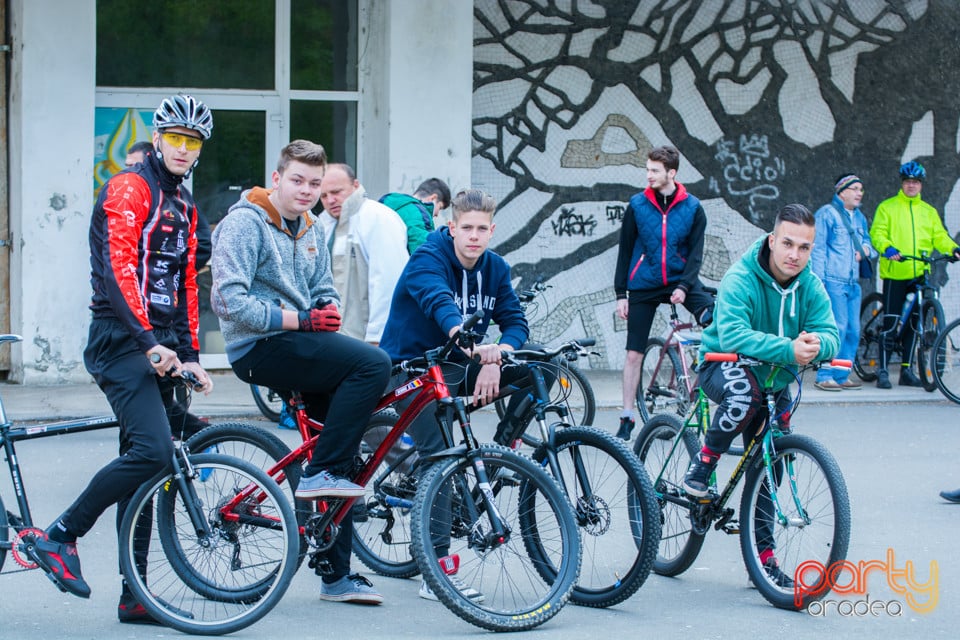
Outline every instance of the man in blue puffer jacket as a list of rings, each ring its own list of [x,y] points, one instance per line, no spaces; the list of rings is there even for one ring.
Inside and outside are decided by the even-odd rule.
[[[648,187],[631,198],[623,219],[614,284],[618,316],[627,321],[628,332],[623,377],[623,408],[618,437],[628,440],[635,423],[633,412],[643,356],[656,310],[661,303],[683,304],[702,325],[708,323],[713,300],[699,280],[706,224],[706,217],[699,200],[687,192],[684,186],[675,180],[679,165],[679,151],[671,146],[661,146],[650,151],[646,165]]]

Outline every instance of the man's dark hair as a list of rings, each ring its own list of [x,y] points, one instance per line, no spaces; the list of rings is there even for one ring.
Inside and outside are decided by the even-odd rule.
[[[153,145],[151,141],[138,141],[130,146],[127,150],[127,154],[139,153],[143,153],[145,158],[148,153],[155,151]]]
[[[679,163],[680,155],[678,150],[674,146],[665,145],[652,149],[648,154],[648,160],[659,162],[663,164],[666,170],[672,169],[677,171],[679,167]]]
[[[797,203],[793,203],[784,206],[778,213],[776,217],[774,228],[775,229],[779,226],[782,221],[805,226],[814,227],[816,223],[814,215],[804,205]]]
[[[426,196],[435,195],[438,199],[440,203],[440,209],[444,209],[451,205],[451,192],[449,186],[441,179],[435,177],[426,180],[418,186],[413,195],[419,199],[424,199],[420,196]]]

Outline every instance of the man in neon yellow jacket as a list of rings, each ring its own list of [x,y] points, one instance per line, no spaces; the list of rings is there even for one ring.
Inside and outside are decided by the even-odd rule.
[[[921,199],[922,184],[926,174],[924,167],[913,160],[902,165],[899,171],[903,185],[897,195],[884,201],[878,206],[870,232],[874,246],[880,254],[879,275],[882,281],[883,308],[887,310],[884,320],[884,331],[894,329],[907,296],[930,268],[927,263],[904,259],[903,254],[914,256],[929,254],[935,249],[943,254],[951,254],[960,260],[960,249],[947,232],[936,209]],[[905,323],[901,338],[901,367],[899,382],[900,386],[921,386],[921,381],[910,369],[915,337],[914,327],[919,325],[919,307],[915,305],[909,321]],[[888,368],[888,345],[881,341],[877,388],[891,389]]]

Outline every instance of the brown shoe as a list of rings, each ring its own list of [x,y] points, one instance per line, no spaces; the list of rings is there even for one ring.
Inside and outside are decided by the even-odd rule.
[[[828,391],[840,391],[844,388],[834,380],[827,380],[823,382],[818,381],[814,383],[815,387],[821,390]]]
[[[849,379],[840,385],[843,389],[848,390],[858,390],[862,388],[862,383],[855,380]]]

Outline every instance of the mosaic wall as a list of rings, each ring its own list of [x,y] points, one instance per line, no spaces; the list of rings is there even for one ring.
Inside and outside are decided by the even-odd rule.
[[[593,368],[621,368],[626,327],[615,317],[612,285],[618,235],[627,199],[645,186],[645,155],[654,146],[673,143],[682,153],[678,180],[702,200],[709,220],[702,278],[712,284],[771,223],[780,205],[799,201],[814,210],[831,199],[834,177],[847,171],[859,173],[867,187],[862,209],[870,220],[878,203],[898,190],[897,166],[916,158],[929,170],[923,197],[945,214],[946,228],[956,235],[960,221],[960,4],[948,1],[602,0],[475,0],[473,180],[500,200],[493,248],[509,260],[520,288],[541,277],[551,286],[530,318],[536,339],[545,342],[586,335],[596,336],[603,355],[590,363]],[[948,320],[960,315],[960,273],[955,275],[942,294]],[[665,329],[661,317],[651,335]]]

